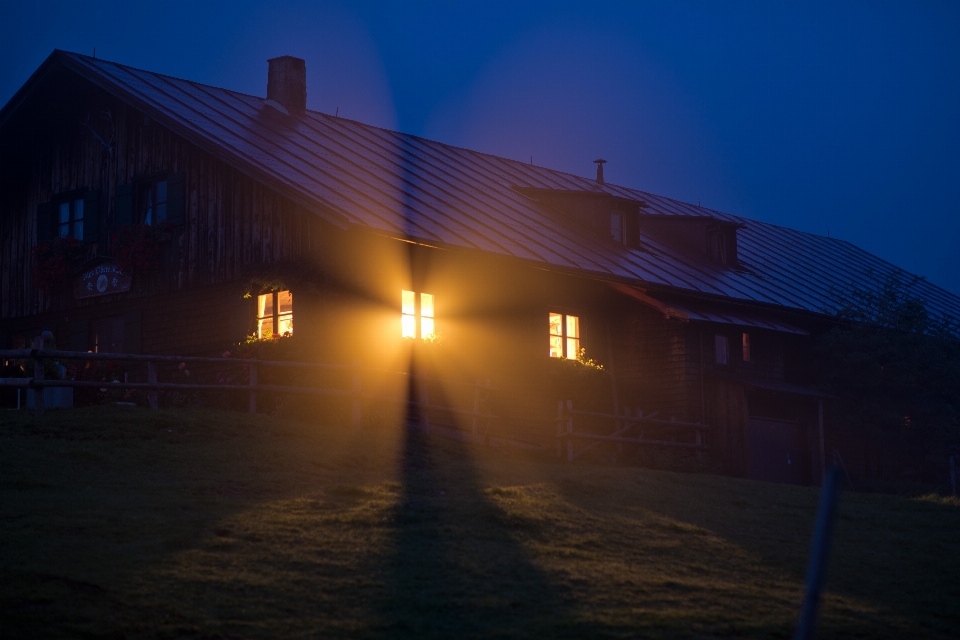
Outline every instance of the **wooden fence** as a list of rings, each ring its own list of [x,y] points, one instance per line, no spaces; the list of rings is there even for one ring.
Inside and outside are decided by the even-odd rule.
[[[549,426],[551,420],[534,415],[522,420],[524,436],[497,424],[501,419],[486,406],[494,390],[489,381],[465,382],[360,366],[359,362],[348,365],[248,359],[79,352],[59,350],[44,350],[39,343],[34,349],[0,350],[0,359],[33,360],[33,378],[0,378],[0,386],[34,390],[34,404],[36,415],[44,415],[43,389],[53,387],[84,389],[127,389],[145,391],[150,408],[159,409],[159,391],[222,391],[247,393],[249,413],[258,412],[258,395],[263,393],[316,395],[343,398],[349,405],[352,428],[361,428],[364,400],[399,403],[405,410],[415,410],[421,428],[431,431],[431,416],[461,417],[466,419],[469,429],[461,421],[457,431],[466,432],[470,439],[487,443],[493,438],[549,450],[551,434],[533,425]],[[638,410],[633,414],[628,406],[621,415],[574,409],[572,400],[558,402],[556,421],[557,457],[571,462],[602,443],[610,443],[693,449],[707,449],[703,435],[710,427],[703,424],[659,419]],[[146,382],[45,379],[43,360],[108,361],[142,363],[146,364]],[[161,363],[181,365],[210,364],[247,367],[249,374],[247,384],[226,383],[162,382],[158,380],[157,365]],[[328,371],[338,373],[338,382],[350,382],[347,387],[272,385],[259,382],[259,372],[268,367],[274,368]],[[472,404],[466,409],[430,401],[430,383],[439,383],[445,388],[459,386],[471,391]],[[366,391],[363,382],[364,374],[405,377],[403,388],[413,390],[399,397]],[[694,432],[694,442],[645,436],[644,426],[650,426],[674,436],[679,431]],[[585,421],[603,425],[600,433],[584,430]],[[577,450],[577,441],[588,441],[588,445]],[[581,421],[580,430],[575,430],[575,421]],[[636,435],[628,435],[636,428]]]
[[[314,395],[343,398],[349,402],[351,425],[356,429],[361,427],[363,400],[398,403],[416,410],[421,427],[429,431],[431,415],[439,413],[469,417],[470,430],[474,436],[482,437],[497,416],[485,411],[482,400],[491,390],[489,379],[472,383],[360,366],[359,362],[349,365],[248,359],[80,352],[36,348],[19,350],[0,350],[0,359],[33,360],[33,378],[0,378],[0,387],[35,390],[34,399],[35,412],[39,417],[45,410],[42,389],[60,387],[86,389],[129,389],[147,392],[148,403],[151,409],[159,408],[159,391],[225,391],[247,393],[249,400],[248,407],[250,414],[258,411],[258,394],[265,393]],[[43,364],[44,359],[60,361],[70,360],[146,363],[146,382],[46,379]],[[226,384],[186,382],[158,382],[157,363],[186,364],[210,364],[248,367],[249,379],[247,384]],[[349,388],[261,384],[258,380],[260,371],[266,367],[331,371],[343,374],[339,379],[349,381]],[[413,397],[406,394],[401,397],[365,392],[362,382],[363,374],[370,374],[406,377],[409,383],[401,387],[415,389]],[[464,387],[472,390],[472,408],[463,409],[430,401],[429,386],[430,382]]]
[[[558,401],[557,412],[557,456],[571,462],[600,444],[606,442],[652,446],[703,450],[709,448],[704,441],[704,433],[711,428],[706,424],[657,419],[653,414],[646,416],[640,409],[633,413],[629,407],[625,407],[622,415],[580,410],[574,409],[572,400]],[[692,431],[694,435],[694,442],[686,442],[675,440],[645,438],[644,425],[652,425],[660,432]],[[601,423],[612,423],[613,432],[608,434],[574,430],[576,417],[598,419]],[[578,451],[575,443],[579,441],[593,441]],[[633,429],[637,429],[637,436],[626,435]]]

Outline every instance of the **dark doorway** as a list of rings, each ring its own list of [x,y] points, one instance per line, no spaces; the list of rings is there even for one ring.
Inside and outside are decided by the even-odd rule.
[[[803,430],[797,422],[770,418],[750,417],[748,438],[749,456],[749,477],[756,480],[803,485],[807,482],[807,448]]]

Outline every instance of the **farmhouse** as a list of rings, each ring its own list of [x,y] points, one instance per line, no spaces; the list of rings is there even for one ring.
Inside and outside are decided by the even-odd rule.
[[[728,474],[787,482],[816,483],[821,475],[822,428],[818,420],[818,394],[809,387],[808,354],[812,336],[828,327],[854,287],[871,288],[898,269],[847,242],[788,229],[604,182],[602,159],[589,178],[450,146],[306,109],[305,62],[288,56],[270,60],[265,99],[55,50],[0,113],[0,348],[22,348],[43,331],[52,331],[59,348],[86,351],[214,356],[251,334],[263,339],[292,333],[310,359],[398,368],[427,346],[447,374],[490,381],[498,389],[501,414],[522,432],[525,416],[551,417],[559,397],[557,367],[563,360],[591,359],[603,365],[609,402],[669,421],[710,425],[704,441],[688,441]],[[960,298],[922,281],[915,290],[932,311],[960,317]]]

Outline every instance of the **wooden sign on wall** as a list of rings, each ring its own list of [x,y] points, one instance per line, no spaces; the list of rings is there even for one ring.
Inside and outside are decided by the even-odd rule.
[[[85,270],[75,278],[74,289],[76,298],[80,299],[129,291],[131,287],[132,276],[126,273],[114,261],[107,261]]]

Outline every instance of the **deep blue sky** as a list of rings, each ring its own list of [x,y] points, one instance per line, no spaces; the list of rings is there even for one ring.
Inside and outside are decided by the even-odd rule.
[[[960,294],[960,2],[841,3],[599,2],[281,2],[28,2],[0,0],[0,104],[6,101],[55,47],[90,54],[109,60],[263,96],[267,58],[288,53],[307,59],[309,107],[455,144],[591,176],[595,157],[607,158],[607,180],[761,220],[849,240],[906,269]]]

